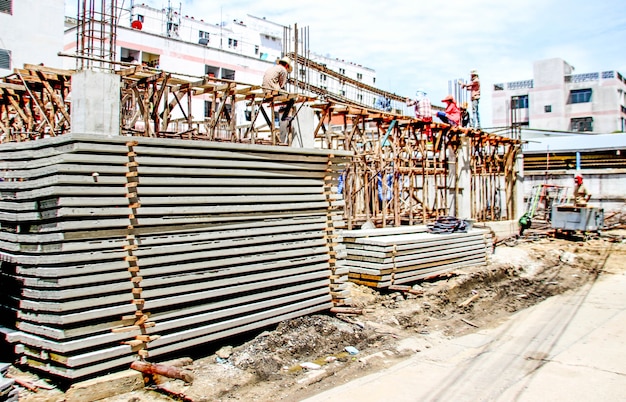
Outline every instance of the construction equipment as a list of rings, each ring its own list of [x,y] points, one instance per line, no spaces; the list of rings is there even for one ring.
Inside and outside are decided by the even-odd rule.
[[[551,222],[551,227],[561,232],[571,233],[580,231],[584,233],[591,232],[598,232],[604,227],[604,212],[603,208],[587,206],[578,206],[570,204],[564,204],[562,205],[556,205],[552,211]]]
[[[523,231],[531,227],[533,218],[537,217],[544,221],[550,221],[553,208],[556,205],[564,204],[567,200],[567,193],[568,187],[549,184],[540,184],[533,187],[530,195],[527,200],[526,211],[518,221],[520,228],[520,235],[523,234]]]

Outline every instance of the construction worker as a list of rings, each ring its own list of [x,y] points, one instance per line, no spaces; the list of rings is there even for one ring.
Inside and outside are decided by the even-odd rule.
[[[472,103],[472,124],[474,128],[480,129],[480,120],[478,106],[479,108],[480,92],[480,83],[478,73],[475,69],[470,72],[471,78],[470,82],[466,84],[461,82],[461,87],[471,91],[470,95]]]
[[[574,200],[575,206],[586,206],[588,201],[591,197],[591,195],[586,188],[583,183],[583,179],[581,175],[576,175],[574,181],[575,181],[574,192]]]
[[[442,100],[446,105],[445,113],[441,111],[437,112],[437,116],[441,119],[443,123],[449,124],[453,126],[458,126],[460,121],[461,116],[461,112],[457,105],[455,100],[452,95],[448,95]]]
[[[292,70],[292,63],[290,57],[284,57],[279,59],[276,64],[269,68],[264,74],[262,86],[266,91],[281,90],[285,85],[287,81],[288,75]]]
[[[461,105],[461,127],[468,127],[470,123],[470,116],[468,111],[467,110],[468,106],[468,102],[463,102]]]
[[[406,102],[407,106],[414,106],[415,117],[420,120],[424,123],[423,130],[423,134],[425,134],[430,141],[432,137],[431,125],[432,121],[432,106],[426,92],[422,89],[418,89],[416,92],[416,96],[415,101],[407,97]]]

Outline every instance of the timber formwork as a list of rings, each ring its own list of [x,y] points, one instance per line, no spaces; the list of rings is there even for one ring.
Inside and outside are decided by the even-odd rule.
[[[424,223],[438,216],[459,214],[459,196],[471,197],[471,218],[478,220],[496,220],[513,217],[514,201],[513,193],[517,174],[515,163],[520,149],[520,141],[476,130],[434,123],[430,124],[408,117],[365,107],[306,84],[311,94],[306,96],[282,91],[268,92],[259,86],[206,77],[199,80],[191,80],[163,71],[136,65],[115,71],[121,78],[121,135],[282,145],[290,144],[291,138],[280,139],[280,128],[274,123],[286,116],[295,120],[303,104],[311,105],[316,111],[318,124],[312,130],[319,148],[351,150],[356,156],[346,170],[343,182],[348,226],[355,227],[369,220],[379,226]],[[0,82],[0,128],[3,142],[19,141],[63,134],[70,132],[70,103],[68,99],[72,71],[52,69],[43,66],[27,65]],[[205,118],[193,117],[192,102],[205,102]],[[460,170],[469,168],[471,181],[459,186]],[[464,166],[460,166],[460,152],[468,153]],[[465,139],[467,152],[460,147]],[[236,117],[246,112],[247,118]]]
[[[454,127],[445,124],[425,123],[420,120],[351,105],[328,101],[313,107],[318,109],[319,122],[313,133],[321,148],[351,150],[355,156],[343,175],[344,195],[346,202],[346,217],[349,228],[355,228],[368,221],[379,227],[430,222],[439,215],[459,215],[461,193],[471,201],[471,218],[482,221],[497,220],[513,216],[514,202],[514,187],[517,173],[515,164],[520,148],[520,142],[474,129]],[[467,170],[470,179],[463,189],[460,179],[463,170]]]
[[[308,104],[316,111],[317,126],[311,128],[318,148],[352,151],[355,157],[346,169],[342,181],[346,205],[345,216],[350,229],[369,221],[379,226],[425,223],[441,215],[458,215],[460,211],[460,197],[470,197],[470,218],[481,221],[514,218],[514,188],[517,176],[516,163],[521,141],[478,130],[425,122],[413,118],[364,107],[307,85],[313,96],[277,91],[269,92],[259,86],[206,77],[198,80],[191,80],[163,71],[137,65],[115,71],[121,78],[121,135],[278,145],[289,145],[292,137],[280,139],[280,129],[275,122],[286,116],[295,120],[302,105]],[[68,99],[72,71],[51,69],[43,66],[27,65],[0,82],[0,127],[3,141],[19,141],[63,134],[70,131],[70,103]],[[205,102],[205,117],[200,119],[192,115],[192,102]],[[461,172],[469,170],[470,182],[460,183]]]

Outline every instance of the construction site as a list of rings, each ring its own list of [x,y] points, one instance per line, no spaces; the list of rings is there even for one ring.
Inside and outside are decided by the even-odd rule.
[[[7,377],[21,387],[20,400],[115,400],[115,394],[134,391],[118,400],[196,400],[298,400],[332,384],[330,371],[314,377],[300,358],[320,366],[344,365],[344,379],[376,370],[411,353],[395,343],[415,335],[425,344],[429,333],[443,338],[495,323],[501,317],[592,280],[607,246],[619,247],[621,236],[591,236],[589,248],[530,230],[531,237],[518,238],[518,219],[527,209],[522,187],[522,143],[514,127],[503,135],[438,123],[372,107],[317,87],[293,73],[287,90],[271,91],[258,84],[208,76],[192,76],[121,61],[115,55],[115,1],[100,4],[83,2],[78,14],[76,70],[29,64],[0,79],[0,218],[1,348],[3,359],[13,364]],[[345,77],[307,58],[296,25],[282,50],[294,63],[294,72],[303,68],[341,82],[347,88],[404,103],[405,98]],[[351,346],[364,352],[389,351],[368,363],[354,359]],[[195,102],[210,104],[209,117],[194,117]],[[535,277],[521,277],[529,265],[538,266]],[[563,254],[577,254],[576,262],[566,261]],[[512,251],[498,256],[496,245]]]

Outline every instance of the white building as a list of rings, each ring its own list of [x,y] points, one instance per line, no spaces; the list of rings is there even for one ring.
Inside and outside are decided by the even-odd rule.
[[[172,72],[200,76],[207,74],[220,78],[224,78],[252,84],[261,82],[264,71],[285,53],[285,49],[291,45],[285,43],[285,39],[293,37],[291,28],[264,19],[249,15],[242,19],[213,23],[198,17],[186,14],[179,9],[169,8],[160,9],[131,2],[131,8],[121,10],[117,30],[117,55],[118,61],[131,63],[135,61]],[[360,80],[369,85],[375,85],[375,70],[347,61],[312,55],[312,60],[324,63],[331,69],[350,78]],[[65,39],[65,51],[71,53],[76,47],[76,30],[70,20]],[[297,79],[312,79],[311,84],[323,86],[325,80],[317,75],[311,76],[299,68]],[[326,88],[340,94],[342,88]],[[66,63],[67,68],[73,67]]]
[[[494,126],[509,126],[518,124],[522,127],[539,130],[603,133],[624,132],[626,128],[626,79],[618,72],[613,70],[580,74],[574,74],[574,67],[560,58],[536,61],[533,66],[533,78],[525,80],[494,85],[492,98]]]
[[[60,67],[62,63],[58,54],[63,48],[64,0],[0,0],[0,75],[5,76],[11,74],[14,68],[21,68],[25,64],[38,64],[42,63],[48,66]]]
[[[289,42],[294,35],[292,28],[249,15],[242,19],[212,23],[196,16],[192,16],[171,7],[160,9],[131,2],[131,8],[121,10],[116,33],[116,47],[115,52],[117,61],[127,63],[139,63],[173,73],[195,77],[211,76],[251,84],[261,84],[264,72],[284,54],[286,49],[291,49],[294,45]],[[375,95],[328,78],[325,74],[296,65],[291,77],[368,106],[373,106],[376,99]],[[373,87],[376,81],[375,71],[355,63],[314,54],[310,56],[313,61],[323,64],[335,72]],[[65,43],[64,52],[72,55],[77,47],[76,20],[69,17],[66,21]],[[210,105],[206,104],[203,111],[194,104],[193,116],[197,117],[208,116]],[[64,67],[70,69],[76,67],[73,59],[66,57]],[[296,91],[287,86],[286,90]]]

